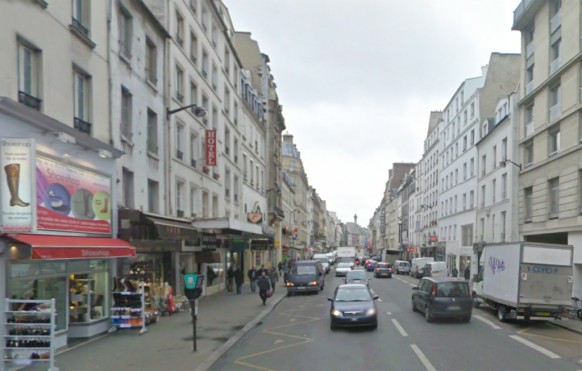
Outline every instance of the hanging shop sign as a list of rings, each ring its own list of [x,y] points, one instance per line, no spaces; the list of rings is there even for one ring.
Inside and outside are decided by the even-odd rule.
[[[34,231],[34,209],[33,194],[34,178],[35,174],[32,170],[32,165],[34,158],[34,141],[30,138],[2,138],[0,141],[0,164],[2,168],[0,172],[0,222],[1,230],[5,233],[21,233]]]
[[[216,166],[216,148],[217,144],[216,131],[217,130],[210,129],[206,130],[205,145],[205,162],[206,166]]]
[[[218,240],[215,234],[206,234],[206,235],[202,235],[200,239],[200,244],[202,248],[203,251],[212,251],[216,249],[218,245]]]
[[[266,250],[273,249],[274,247],[274,241],[271,239],[252,239],[251,242],[251,249],[256,250]]]
[[[256,224],[260,224],[262,221],[262,214],[259,209],[258,211],[247,213],[247,220],[251,223]]]
[[[430,242],[437,242],[438,240],[437,236],[430,236],[429,239]]]
[[[36,164],[37,229],[88,233],[111,234],[111,178],[47,158],[37,157]]]

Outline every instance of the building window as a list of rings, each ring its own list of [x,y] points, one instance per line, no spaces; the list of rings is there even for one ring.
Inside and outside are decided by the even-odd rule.
[[[225,47],[224,56],[224,61],[223,63],[226,74],[228,79],[230,79],[230,52],[227,45],[227,47]]]
[[[498,166],[497,159],[497,146],[493,146],[493,169],[494,169]]]
[[[184,189],[184,182],[177,179],[176,184],[176,213],[177,217],[184,217],[184,196],[185,198]]]
[[[471,146],[474,145],[475,138],[475,134],[474,130],[475,129],[471,130],[470,135],[470,144]]]
[[[90,110],[90,76],[78,70],[74,70],[74,128],[87,134],[91,135]]]
[[[175,95],[176,99],[180,102],[183,102],[184,92],[184,83],[183,81],[184,77],[184,73],[182,69],[177,65],[176,64],[175,85]]]
[[[212,200],[212,217],[218,217],[219,204],[218,197],[217,195],[213,195]]]
[[[178,45],[183,46],[184,36],[184,19],[182,15],[178,12],[176,12],[176,31],[175,29],[176,42]]]
[[[192,62],[195,66],[197,65],[198,53],[198,39],[196,35],[192,32],[190,34],[190,58]]]
[[[525,136],[528,136],[534,133],[534,118],[533,114],[534,110],[534,105],[530,105],[525,108]]]
[[[231,141],[230,131],[229,129],[225,129],[224,148],[225,155],[230,156],[230,139]]]
[[[153,41],[148,38],[146,38],[145,72],[147,81],[155,85],[157,84],[157,50],[156,46]]]
[[[225,114],[229,117],[231,100],[230,97],[230,91],[226,85],[225,84],[224,91],[224,106]]]
[[[486,175],[486,155],[483,155],[482,158],[481,164],[482,172],[481,170],[481,175],[484,176]]]
[[[501,153],[501,161],[505,161],[507,158],[507,138],[505,138],[502,140]]]
[[[231,174],[230,169],[226,168],[225,171],[225,177],[224,181],[225,189],[225,197],[229,199],[230,199],[231,195]]]
[[[533,165],[534,157],[534,151],[533,140],[531,140],[525,143],[524,144],[524,155],[525,165],[526,167],[531,165],[532,163]]]
[[[461,226],[462,232],[462,246],[471,246],[473,243],[473,225],[471,224],[467,224],[469,225],[465,225]]]
[[[212,44],[214,48],[217,48],[218,44],[218,29],[214,24],[212,25],[211,36]]]
[[[148,179],[148,211],[152,213],[159,213],[159,186],[158,182],[154,181],[155,180]]]
[[[193,168],[196,168],[198,156],[199,156],[199,139],[197,134],[195,133],[191,133],[190,138],[190,145],[191,159],[190,163]]]
[[[501,242],[505,242],[506,240],[506,211],[502,211],[500,214],[501,218],[500,216],[500,240]]]
[[[505,173],[506,174],[502,174],[502,200],[506,200],[508,196],[507,193],[507,174]]]
[[[485,206],[486,188],[485,184],[484,186],[483,184],[481,187],[481,208],[484,208]]]
[[[474,191],[472,190],[470,192],[469,203],[469,207],[471,210],[474,206]]]
[[[209,196],[208,192],[204,191],[203,190],[202,197],[202,217],[205,218],[209,217]]]
[[[30,107],[40,111],[42,100],[40,99],[41,65],[41,54],[40,50],[27,44],[20,40],[18,40],[17,61],[18,73],[18,98],[19,102]]]
[[[121,6],[119,14],[119,51],[121,55],[127,58],[131,58],[132,42],[132,17],[129,11]]]
[[[198,189],[195,187],[191,187],[190,192],[190,205],[191,205],[190,209],[190,213],[191,217],[196,217],[197,215],[198,207],[197,209],[198,193]]]
[[[238,153],[239,151],[238,138],[235,137],[233,141],[233,160],[235,164],[238,164]]]
[[[559,178],[556,178],[549,180],[548,184],[549,190],[549,214],[550,218],[554,218],[558,217],[559,209]]]
[[[179,160],[183,160],[184,156],[184,142],[183,144],[185,132],[184,125],[181,123],[177,123],[176,128],[176,156]]]
[[[73,0],[73,6],[72,23],[76,30],[80,32],[84,35],[88,37],[90,28],[90,5],[91,5],[89,0]]]
[[[212,82],[212,89],[215,91],[217,91],[218,85],[218,70],[215,64],[213,64],[212,67],[212,74],[211,78]]]
[[[549,156],[551,156],[555,154],[559,151],[560,147],[560,127],[558,126],[552,128],[548,130],[549,146],[548,150]]]
[[[239,200],[239,189],[238,191],[239,185],[239,177],[235,175],[233,181],[233,196],[234,202],[238,202]]]
[[[207,52],[203,48],[202,57],[202,73],[204,78],[206,78],[208,77],[209,69],[209,57]]]
[[[197,85],[193,82],[191,80],[190,85],[190,104],[193,105],[198,105],[198,89]],[[194,114],[196,107],[192,106],[194,107],[191,107],[191,110]]]
[[[134,175],[131,171],[124,167],[122,170],[123,192],[123,205],[130,209],[134,209]]]
[[[202,7],[201,15],[202,27],[205,32],[208,30],[209,18],[209,14],[207,9],[203,6]]]
[[[496,202],[496,179],[493,179],[492,182],[492,204],[495,204]]]
[[[148,117],[147,136],[148,134],[147,141],[147,148],[148,152],[153,153],[157,155],[159,146],[158,141],[158,122],[157,114],[148,108],[148,114],[147,112]]]
[[[526,187],[528,188],[524,188],[524,214],[525,222],[527,223],[532,221],[533,203],[533,187]]]
[[[132,134],[132,96],[128,89],[122,86],[121,89],[121,108],[120,123],[121,137],[127,140],[131,140]]]

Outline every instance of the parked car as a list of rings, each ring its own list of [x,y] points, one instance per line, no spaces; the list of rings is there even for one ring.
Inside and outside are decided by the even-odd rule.
[[[394,264],[394,271],[398,274],[409,274],[410,272],[410,262],[402,260],[396,260]]]
[[[352,270],[348,272],[347,273],[344,280],[345,284],[364,284],[369,287],[369,281],[366,272],[362,270]]]
[[[446,263],[441,261],[437,261],[439,262],[429,262],[425,264],[424,271],[424,276],[429,277],[444,277],[448,276],[448,273]]]
[[[472,298],[468,282],[460,278],[444,277],[424,277],[419,282],[417,287],[413,287],[412,296],[412,310],[415,312],[420,311],[424,313],[426,321],[430,322],[437,318],[451,318],[460,319],[465,322],[470,322],[472,313]]]
[[[287,279],[286,284],[288,295],[299,292],[313,292],[317,293],[325,288],[325,270],[319,260],[299,260],[293,262]]]
[[[422,278],[424,275],[424,267],[426,263],[435,261],[433,257],[423,257],[419,258],[413,258],[411,263],[410,274],[412,276],[416,278]]]
[[[326,255],[328,254],[314,254],[313,256],[313,260],[317,260],[321,262],[327,274],[330,270],[330,264],[329,257]]]
[[[393,265],[391,263],[385,262],[378,262],[374,271],[374,276],[375,278],[384,277],[392,278],[393,269]]]
[[[376,267],[377,261],[372,259],[369,259],[366,264],[365,267],[366,270],[370,272],[374,271],[375,267]]]
[[[367,286],[362,284],[345,284],[337,287],[333,296],[327,299],[331,302],[330,315],[330,326],[331,330],[335,330],[339,326],[351,327],[366,326],[376,329],[378,325],[376,302],[378,295],[373,295]]]
[[[337,264],[335,268],[335,275],[338,276],[345,276],[347,273],[348,272],[352,270],[352,266],[350,263],[346,262],[341,262]]]

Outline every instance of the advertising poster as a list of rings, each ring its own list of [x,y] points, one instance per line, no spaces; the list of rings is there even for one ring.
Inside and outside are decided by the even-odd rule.
[[[111,178],[101,175],[66,164],[42,157],[37,157],[36,177],[37,229],[90,233],[111,234]]]
[[[0,138],[0,165],[2,168],[0,172],[0,207],[1,211],[0,220],[1,229],[3,233],[25,233],[33,231],[34,222],[34,205],[32,201],[34,181],[34,175],[32,171],[32,165],[34,146],[33,140],[29,138]]]

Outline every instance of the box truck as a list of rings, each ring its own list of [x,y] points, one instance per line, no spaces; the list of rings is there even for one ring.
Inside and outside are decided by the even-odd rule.
[[[356,254],[357,252],[356,247],[338,247],[337,250],[337,257],[339,262],[347,262],[351,264],[352,268],[354,267]]]
[[[571,305],[571,299],[573,280],[573,246],[565,245],[525,242],[514,242],[512,243],[491,243],[479,244],[475,246],[475,251],[479,256],[479,272],[473,283],[473,296],[475,307],[486,304],[497,311],[498,318],[501,322],[511,319],[521,319],[525,320],[558,318],[563,309]]]

